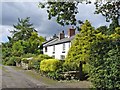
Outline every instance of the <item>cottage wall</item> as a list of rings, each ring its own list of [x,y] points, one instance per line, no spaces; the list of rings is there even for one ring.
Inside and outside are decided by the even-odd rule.
[[[63,60],[65,58],[71,45],[71,43],[70,42],[62,43],[61,44],[53,45],[53,46],[49,46],[47,47],[47,52],[45,52],[45,49],[46,47],[43,48],[43,53],[53,57],[52,56],[55,57],[56,59]],[[64,46],[64,49],[63,49]],[[54,49],[54,48],[56,48]],[[64,44],[64,45],[63,44]],[[54,51],[55,50],[55,51]]]

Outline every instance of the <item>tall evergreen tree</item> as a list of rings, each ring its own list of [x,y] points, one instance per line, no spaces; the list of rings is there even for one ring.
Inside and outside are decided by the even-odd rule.
[[[34,29],[33,24],[30,23],[29,20],[30,22],[30,17],[28,17],[24,19],[18,19],[18,24],[17,25],[13,25],[13,27],[16,29],[10,32],[13,34],[13,38],[12,36],[13,40],[17,41],[20,40],[22,40],[27,41],[30,37],[32,34],[32,32],[38,32]]]
[[[81,30],[79,34],[76,35],[74,41],[73,39],[72,46],[70,48],[65,61],[64,65],[67,69],[68,70],[78,70],[79,66],[79,62],[82,61],[83,61],[87,62],[89,59],[90,53],[89,55],[90,51],[90,46],[93,42],[95,38],[95,34],[96,32],[94,28],[94,26],[93,28],[88,20],[86,20],[84,24],[81,26]]]

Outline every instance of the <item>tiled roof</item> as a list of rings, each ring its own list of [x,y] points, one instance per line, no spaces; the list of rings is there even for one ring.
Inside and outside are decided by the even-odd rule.
[[[74,36],[73,36],[69,38],[66,38],[68,37],[61,39],[57,38],[47,41],[44,43],[43,42],[43,47],[48,46],[50,46],[55,45],[63,43],[70,42],[74,39]]]

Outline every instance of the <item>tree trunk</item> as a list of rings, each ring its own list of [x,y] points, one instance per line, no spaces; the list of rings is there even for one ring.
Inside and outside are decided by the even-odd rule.
[[[82,80],[83,80],[83,76],[82,67],[82,61],[80,61],[79,68],[79,76],[80,74],[79,79]]]

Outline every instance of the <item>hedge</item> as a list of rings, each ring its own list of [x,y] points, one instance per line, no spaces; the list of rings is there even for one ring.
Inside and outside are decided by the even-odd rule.
[[[54,79],[55,80],[59,80],[63,79],[63,75],[61,74],[62,70],[61,71],[63,62],[59,60],[55,59],[46,59],[42,61],[41,60],[40,67],[41,73],[42,73],[48,77]]]
[[[47,55],[41,54],[40,55],[33,57],[33,59],[29,61],[29,66],[30,68],[35,70],[38,71],[40,70],[40,62],[45,59],[49,59],[53,58]]]
[[[90,73],[89,71],[90,80],[93,84],[94,88],[100,89],[103,90],[105,89],[118,90],[120,89],[120,35],[115,34],[108,37],[108,38],[103,40],[103,41],[96,42],[92,45],[91,50],[91,55],[89,63],[90,65]],[[114,36],[116,37],[113,37]]]
[[[40,62],[40,70],[44,72],[55,72],[58,68],[59,70],[60,65],[61,67],[61,62],[59,60],[55,59],[46,59]]]

